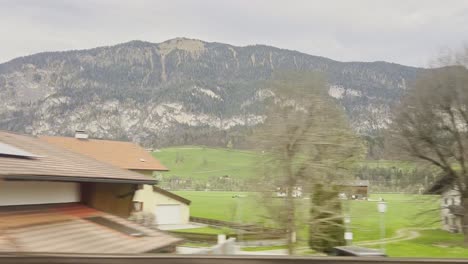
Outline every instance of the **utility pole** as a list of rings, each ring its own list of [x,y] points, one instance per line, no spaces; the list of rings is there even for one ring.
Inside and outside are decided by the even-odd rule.
[[[236,198],[237,202],[237,220],[238,224],[242,224],[242,204],[240,200],[241,196],[239,195],[238,194]],[[237,230],[238,230],[237,235],[238,233],[238,241],[240,242],[242,238],[242,234],[243,230],[242,231],[239,227]]]
[[[378,203],[378,211],[380,214],[380,228],[381,242],[380,247],[382,252],[385,253],[385,242],[384,240],[386,235],[385,226],[385,213],[387,209],[387,204],[383,199],[379,202]]]
[[[351,201],[347,199],[345,203],[345,213],[344,217],[345,231],[344,237],[346,242],[347,247],[348,246],[352,245],[353,234],[351,228],[351,208],[350,203]]]

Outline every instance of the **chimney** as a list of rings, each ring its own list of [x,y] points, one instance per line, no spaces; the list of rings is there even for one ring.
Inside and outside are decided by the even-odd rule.
[[[87,134],[85,130],[76,130],[75,133],[75,138],[78,139],[88,139],[89,135]]]

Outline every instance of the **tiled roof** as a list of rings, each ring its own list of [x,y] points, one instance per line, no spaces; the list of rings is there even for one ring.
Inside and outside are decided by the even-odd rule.
[[[128,254],[137,253],[143,253],[153,251],[177,244],[182,240],[156,230],[145,227],[124,219],[101,212],[83,205],[75,204],[41,205],[13,207],[0,207],[0,252],[29,252],[68,253],[98,253],[105,254],[124,253]],[[128,235],[111,226],[102,225],[91,220],[97,217],[117,226],[138,231],[139,236]]]
[[[73,137],[63,137],[41,136],[40,139],[52,144],[69,149],[73,151],[113,165],[125,169],[159,171],[167,171],[168,169],[164,166],[149,153],[141,147],[134,143],[128,142],[106,140],[88,139],[77,139]]]
[[[50,180],[91,182],[95,181],[110,182],[147,183],[154,184],[155,180],[149,177],[133,172],[121,169],[108,164],[54,145],[38,139],[34,137],[21,135],[0,131],[0,142],[25,151],[34,154],[36,157],[25,158],[8,155],[0,155],[0,179]]]
[[[152,187],[154,192],[157,192],[164,195],[169,197],[175,200],[179,201],[188,205],[192,204],[191,203],[191,201],[185,198],[168,191],[161,188],[157,186],[153,185]]]

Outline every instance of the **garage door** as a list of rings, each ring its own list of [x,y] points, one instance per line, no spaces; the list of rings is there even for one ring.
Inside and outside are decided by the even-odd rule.
[[[156,223],[160,225],[163,224],[181,224],[181,206],[179,205],[158,205],[157,204],[155,213],[156,219]]]

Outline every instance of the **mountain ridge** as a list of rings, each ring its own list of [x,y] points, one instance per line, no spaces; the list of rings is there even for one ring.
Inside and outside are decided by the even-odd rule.
[[[93,48],[75,49],[56,51],[45,51],[17,57],[4,62],[0,62],[0,66],[9,63],[13,61],[18,60],[29,57],[39,55],[45,55],[55,53],[64,53],[85,51],[89,51],[102,48],[108,48],[135,43],[139,44],[137,43],[152,45],[158,45],[162,43],[171,41],[176,40],[193,40],[211,44],[218,44],[225,45],[237,48],[260,47],[268,48],[272,48],[285,51],[295,52],[306,55],[314,57],[328,60],[333,62],[342,63],[381,63],[407,67],[418,69],[425,69],[427,68],[398,63],[385,61],[381,60],[373,61],[357,61],[353,60],[349,61],[344,61],[332,59],[324,56],[314,55],[304,52],[292,49],[280,48],[273,46],[265,44],[236,45],[214,41],[206,41],[199,39],[195,39],[183,37],[175,37],[162,42],[154,42],[143,40],[136,39],[127,41],[122,43],[118,43],[113,45],[108,45],[98,46]]]
[[[329,81],[329,94],[337,99],[346,111],[353,128],[361,134],[383,126],[388,120],[391,105],[398,101],[408,84],[426,69],[386,62],[342,62],[319,56],[263,45],[237,46],[215,42],[206,42],[196,39],[176,38],[159,43],[136,40],[111,46],[105,46],[88,49],[39,53],[13,59],[0,65],[0,100],[5,106],[0,112],[0,129],[19,131],[35,134],[62,135],[71,135],[75,129],[87,129],[94,137],[101,138],[133,140],[145,145],[160,146],[175,144],[210,143],[204,138],[212,137],[215,145],[224,145],[230,142],[237,146],[243,139],[243,130],[262,122],[261,105],[264,91],[257,84],[270,78],[273,72],[286,70],[317,71],[324,73]]]

